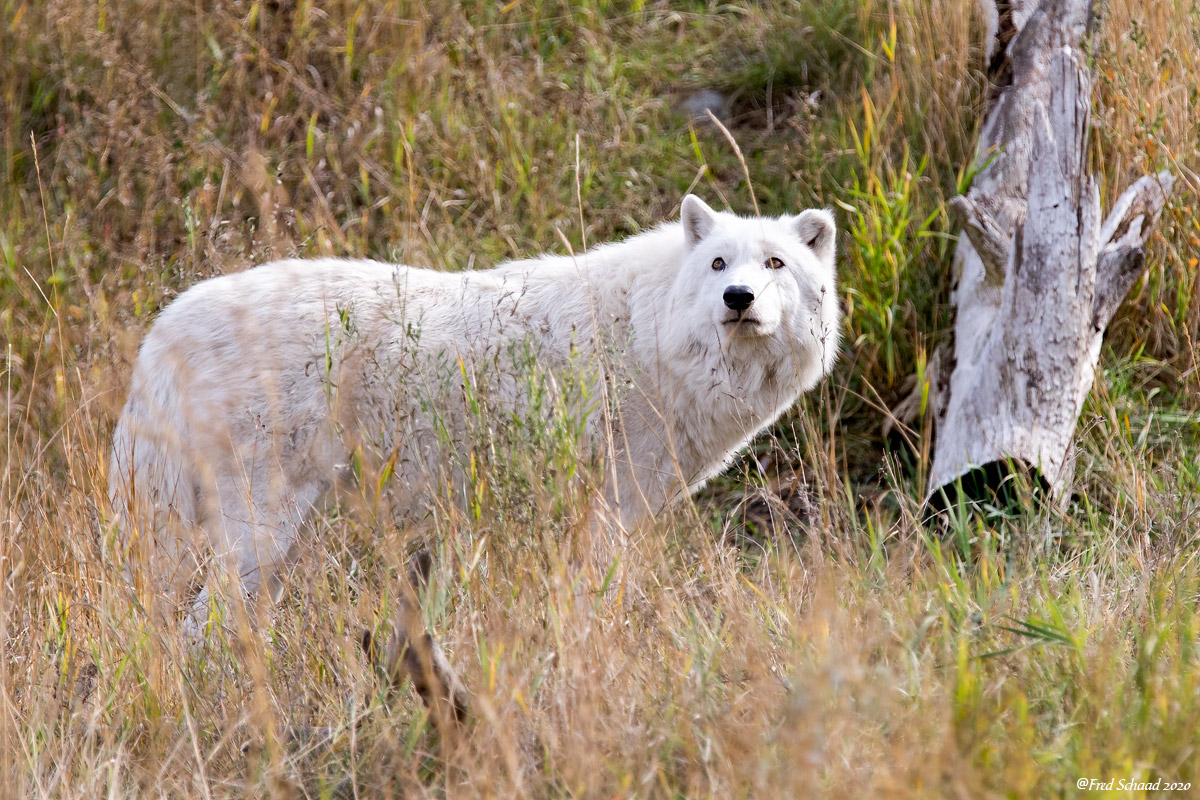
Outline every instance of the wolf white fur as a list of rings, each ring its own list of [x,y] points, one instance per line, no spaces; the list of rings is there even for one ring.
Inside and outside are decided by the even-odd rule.
[[[683,199],[681,221],[574,256],[552,256],[506,263],[491,270],[446,273],[368,261],[288,260],[205,281],[186,291],[159,316],[143,343],[115,436],[110,475],[110,495],[128,543],[133,530],[170,582],[198,585],[199,552],[208,547],[254,591],[285,560],[307,517],[349,472],[346,465],[365,454],[394,471],[387,490],[393,513],[419,516],[433,481],[446,474],[445,431],[460,437],[462,417],[431,404],[462,405],[463,375],[497,373],[492,384],[501,404],[519,404],[520,388],[502,367],[506,345],[532,341],[540,361],[555,369],[581,357],[596,360],[607,401],[584,411],[586,435],[606,458],[604,500],[626,528],[722,470],[736,452],[830,370],[837,350],[839,317],[834,284],[835,227],[832,215],[820,209],[776,218],[746,218],[715,211],[691,194]]]

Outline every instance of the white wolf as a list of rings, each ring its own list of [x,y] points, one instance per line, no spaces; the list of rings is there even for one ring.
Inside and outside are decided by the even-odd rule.
[[[491,384],[501,405],[521,403],[519,381],[504,371],[506,346],[531,341],[539,363],[551,370],[595,356],[598,377],[591,396],[605,399],[582,411],[586,436],[604,459],[604,501],[625,529],[717,473],[753,435],[774,420],[831,368],[837,351],[839,316],[834,283],[835,224],[824,209],[776,218],[745,218],[712,209],[691,194],[682,201],[681,221],[576,255],[507,262],[491,270],[445,273],[369,261],[287,260],[202,282],[184,293],[159,316],[141,347],[127,403],[116,429],[109,492],[127,542],[139,540],[170,586],[201,590],[199,548],[208,548],[253,592],[283,564],[309,513],[364,460],[391,473],[385,493],[396,515],[419,515],[436,481],[446,481],[447,446],[460,438],[466,376],[495,373]]]

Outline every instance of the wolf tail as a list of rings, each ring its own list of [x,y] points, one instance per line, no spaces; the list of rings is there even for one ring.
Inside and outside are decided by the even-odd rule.
[[[182,392],[164,390],[176,377],[170,374],[146,375],[142,368],[146,359],[144,353],[136,370],[130,394],[115,430],[108,479],[110,500],[118,529],[114,543],[116,560],[124,566],[126,576],[131,578],[137,564],[148,565],[164,556],[173,556],[177,565],[202,522],[200,482],[188,444],[189,421]],[[161,363],[153,366],[165,373],[175,372]]]

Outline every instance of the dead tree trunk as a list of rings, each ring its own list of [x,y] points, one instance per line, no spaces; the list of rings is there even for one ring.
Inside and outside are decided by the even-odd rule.
[[[1073,437],[1082,406],[1092,384],[1105,329],[1124,296],[1144,270],[1144,245],[1174,183],[1167,172],[1137,180],[1114,204],[1106,220],[1102,220],[1098,187],[1087,169],[1087,140],[1090,127],[1091,77],[1080,46],[1093,22],[1090,0],[996,0],[998,16],[989,73],[992,87],[975,162],[977,173],[967,194],[951,201],[952,212],[963,231],[954,256],[956,320],[952,359],[940,360],[951,373],[935,403],[936,441],[928,492],[935,508],[957,496],[958,485],[974,499],[997,490],[1014,471],[1029,474],[1036,486],[1060,496],[1073,470]]]

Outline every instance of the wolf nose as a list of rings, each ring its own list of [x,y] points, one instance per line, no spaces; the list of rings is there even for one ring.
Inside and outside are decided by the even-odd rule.
[[[731,285],[726,288],[723,295],[723,299],[726,306],[731,309],[737,311],[743,311],[749,308],[754,300],[754,294],[750,287],[742,285]]]

